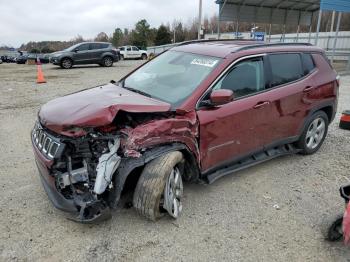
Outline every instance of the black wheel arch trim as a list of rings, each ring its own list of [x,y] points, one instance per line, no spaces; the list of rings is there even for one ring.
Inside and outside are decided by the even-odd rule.
[[[329,124],[334,120],[336,112],[335,102],[331,101],[326,102],[322,103],[310,109],[307,115],[304,120],[304,122],[301,127],[299,131],[299,135],[301,135],[312,115],[318,111],[322,110],[323,108],[330,107],[332,108],[332,114],[331,119],[327,119],[329,120]]]
[[[116,172],[113,177],[114,189],[110,192],[108,201],[111,208],[116,208],[118,204],[126,181],[128,177],[136,168],[141,167],[153,160],[167,153],[175,151],[180,151],[185,154],[185,158],[190,164],[192,173],[189,180],[194,181],[198,179],[200,175],[200,171],[196,159],[192,153],[187,146],[181,143],[172,143],[170,144],[162,145],[146,150],[141,156],[137,158],[133,158],[127,157],[122,158],[121,162]]]

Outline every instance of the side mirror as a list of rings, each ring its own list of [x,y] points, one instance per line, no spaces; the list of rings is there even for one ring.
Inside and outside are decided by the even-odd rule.
[[[233,91],[228,89],[217,89],[219,90],[214,90],[210,95],[210,103],[214,106],[222,105],[230,102],[233,101],[234,97]]]
[[[75,54],[76,53],[80,50],[77,48],[75,49],[74,50]]]

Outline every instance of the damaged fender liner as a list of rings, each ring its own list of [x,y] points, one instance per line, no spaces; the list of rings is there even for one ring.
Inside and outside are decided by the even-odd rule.
[[[143,166],[147,163],[167,153],[174,151],[186,151],[190,154],[187,155],[192,159],[188,159],[192,166],[191,170],[194,174],[189,174],[188,180],[197,180],[199,177],[199,169],[197,165],[196,159],[187,146],[181,143],[175,143],[156,147],[146,151],[140,157],[136,158],[123,158],[120,164],[114,177],[114,183],[115,187],[109,196],[109,204],[111,208],[117,208],[118,203],[120,199],[124,186],[125,182],[129,175],[135,168]]]

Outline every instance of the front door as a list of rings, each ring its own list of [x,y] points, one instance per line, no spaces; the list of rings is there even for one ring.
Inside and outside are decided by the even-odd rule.
[[[73,55],[74,63],[78,64],[82,64],[86,62],[90,57],[89,49],[89,45],[87,42],[86,44],[82,44],[75,49],[74,51],[75,53]]]
[[[269,118],[272,113],[273,109],[270,102],[264,94],[266,83],[265,77],[264,56],[257,56],[245,59],[233,65],[224,76],[215,83],[211,90],[220,89],[231,89],[234,93],[234,100],[230,103],[213,108],[201,107],[197,112],[200,124],[200,145],[202,172],[210,170],[214,168],[228,164],[236,159],[263,149],[264,142],[264,137],[269,131],[269,123],[274,120]],[[209,99],[210,92],[204,99]]]

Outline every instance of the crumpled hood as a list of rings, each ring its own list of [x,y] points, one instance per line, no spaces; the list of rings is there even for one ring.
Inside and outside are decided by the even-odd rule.
[[[171,105],[167,103],[135,93],[113,84],[106,85],[97,87],[75,93],[52,100],[42,106],[39,112],[39,119],[42,125],[57,133],[61,133],[66,130],[73,127],[98,127],[111,124],[119,110],[136,113],[140,112],[165,112],[170,110]]]

